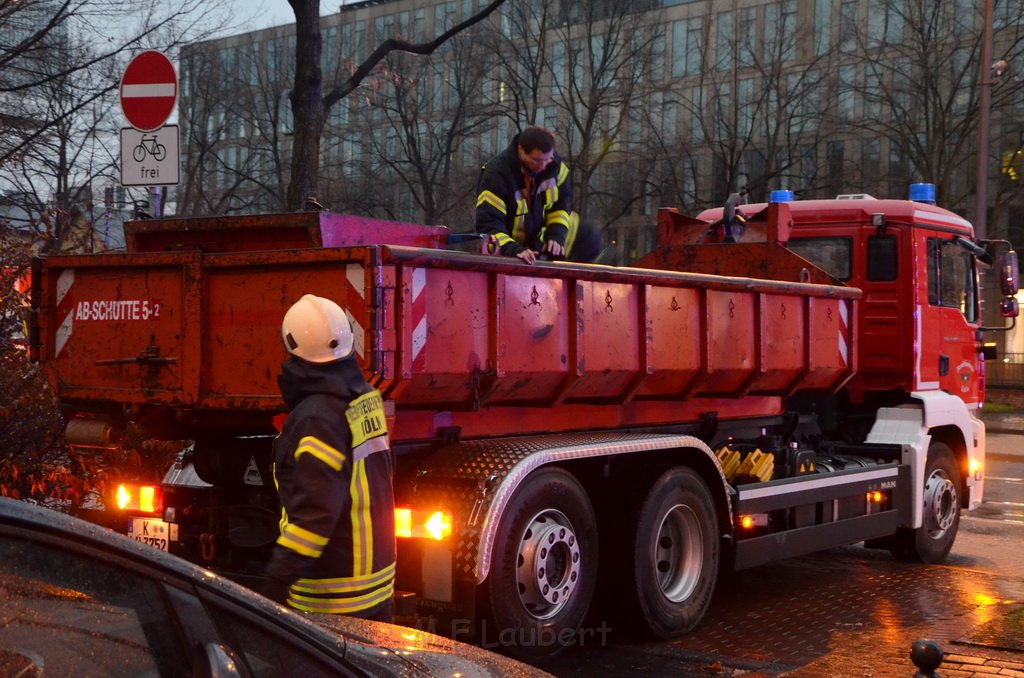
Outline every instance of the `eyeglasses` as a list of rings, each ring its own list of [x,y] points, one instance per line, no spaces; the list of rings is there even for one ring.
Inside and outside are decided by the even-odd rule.
[[[545,153],[538,149],[534,149],[531,153],[527,154],[520,147],[519,156],[522,163],[528,170],[535,172],[542,170],[552,162],[554,154],[554,149]]]

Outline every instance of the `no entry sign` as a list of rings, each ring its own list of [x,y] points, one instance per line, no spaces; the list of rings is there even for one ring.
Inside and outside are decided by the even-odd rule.
[[[166,121],[172,112],[176,103],[178,88],[177,77],[172,63],[162,52],[147,50],[133,57],[126,68],[120,85],[120,101],[123,112],[129,124],[139,131],[148,132],[159,129]]]

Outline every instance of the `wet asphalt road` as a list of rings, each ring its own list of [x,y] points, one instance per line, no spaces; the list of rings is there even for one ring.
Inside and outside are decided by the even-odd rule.
[[[633,640],[610,620],[604,622],[612,631],[584,637],[585,646],[570,649],[542,667],[562,678],[590,676],[788,676],[810,678],[830,676],[911,677],[916,670],[908,656],[912,642],[924,638],[937,640],[948,657],[939,671],[944,678],[989,675],[1024,677],[1024,438],[1024,415],[990,434],[986,479],[986,503],[977,511],[962,518],[959,536],[947,564],[936,567],[897,562],[887,553],[855,545],[726,575],[720,582],[710,610],[698,630],[672,642],[645,642]],[[599,610],[588,623],[599,630],[602,619]]]

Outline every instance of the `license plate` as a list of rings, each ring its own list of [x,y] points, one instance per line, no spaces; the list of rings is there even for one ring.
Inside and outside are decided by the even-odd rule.
[[[150,545],[162,551],[168,551],[170,541],[177,541],[178,524],[167,523],[159,519],[143,518],[132,518],[129,528],[128,536],[136,540]]]

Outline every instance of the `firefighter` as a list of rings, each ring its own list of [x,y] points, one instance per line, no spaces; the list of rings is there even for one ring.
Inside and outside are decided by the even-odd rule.
[[[582,224],[573,206],[569,169],[556,152],[554,134],[549,129],[538,126],[529,126],[516,135],[509,147],[482,167],[476,204],[476,229],[478,233],[494,237],[502,255],[515,256],[526,263],[533,264],[539,253],[578,262],[592,262],[600,255],[600,235],[587,224]]]
[[[331,300],[307,294],[288,309],[280,331],[289,357],[283,362],[278,384],[289,413],[273,448],[273,475],[282,507],[280,533],[267,568],[268,582],[264,591],[268,597],[303,611],[344,614],[384,621],[392,619],[396,551],[394,529],[393,466],[381,394],[367,383],[354,355],[352,327],[343,309]]]

